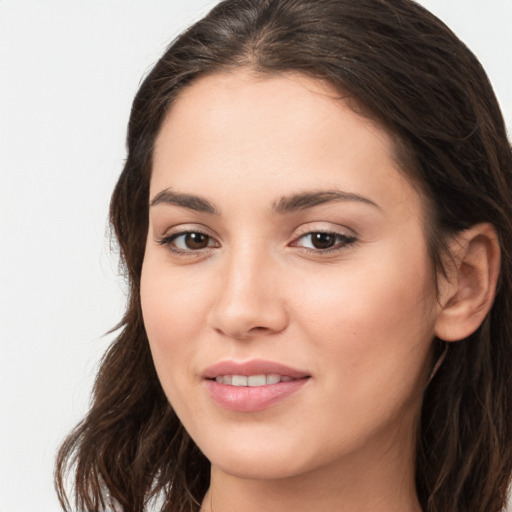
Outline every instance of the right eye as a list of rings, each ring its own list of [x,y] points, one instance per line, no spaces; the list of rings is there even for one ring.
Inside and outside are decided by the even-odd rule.
[[[173,234],[165,237],[158,241],[158,243],[167,247],[171,252],[181,254],[192,253],[211,248],[219,247],[219,243],[212,237],[202,232],[196,231],[187,231]]]

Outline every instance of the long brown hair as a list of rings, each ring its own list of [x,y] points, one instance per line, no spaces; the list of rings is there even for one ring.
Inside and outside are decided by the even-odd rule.
[[[502,253],[500,280],[493,308],[480,328],[466,340],[451,344],[445,361],[425,392],[416,455],[416,481],[420,502],[425,512],[496,512],[504,508],[512,466],[512,156],[501,114],[488,79],[477,59],[443,23],[411,0],[226,0],[175,40],[144,81],[135,97],[129,122],[127,160],[112,197],[111,219],[130,286],[129,300],[118,337],[104,357],[95,384],[91,410],[63,444],[57,458],[56,485],[63,508],[71,508],[65,490],[66,475],[73,474],[74,504],[79,511],[108,510],[114,504],[123,512],[143,512],[153,497],[160,496],[162,512],[196,511],[209,483],[209,464],[181,425],[162,391],[155,372],[141,315],[139,287],[148,221],[148,194],[154,142],[165,115],[182,89],[202,75],[246,66],[264,75],[293,71],[326,80],[350,97],[363,115],[370,115],[392,132],[406,172],[418,183],[430,203],[427,233],[433,264],[439,271],[443,244],[447,236],[479,222],[492,222],[498,234]]]

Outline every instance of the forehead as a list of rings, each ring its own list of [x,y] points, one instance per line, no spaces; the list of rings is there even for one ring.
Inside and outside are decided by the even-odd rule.
[[[349,94],[340,92],[330,83],[324,80],[315,79],[299,73],[291,72],[268,75],[255,72],[249,69],[243,69],[210,74],[200,77],[182,90],[168,112],[160,132],[171,129],[175,130],[174,136],[179,136],[179,131],[186,135],[191,128],[195,134],[202,128],[224,128],[235,120],[240,125],[245,119],[245,125],[252,130],[263,128],[270,137],[274,130],[279,130],[287,123],[295,128],[302,126],[306,131],[313,120],[317,123],[321,121],[335,120],[342,110],[364,110]],[[359,123],[374,131],[374,134],[385,139],[391,139],[386,130],[378,125],[369,115],[360,115]],[[157,137],[157,150],[162,138]],[[290,130],[278,133],[282,135]]]
[[[412,186],[397,163],[393,138],[384,128],[370,118],[357,114],[337,90],[329,83],[298,74],[283,74],[271,76],[259,76],[247,70],[210,75],[200,78],[182,92],[168,113],[156,142],[151,187],[153,195],[166,187],[200,188],[204,193],[222,181],[260,191],[264,182],[268,190],[285,195],[293,188],[313,189],[339,187],[350,192],[373,196],[381,194],[383,184],[395,201],[409,200]]]

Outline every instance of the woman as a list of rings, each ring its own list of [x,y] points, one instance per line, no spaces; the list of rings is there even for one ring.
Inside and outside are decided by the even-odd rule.
[[[97,378],[92,410],[63,445],[57,461],[57,486],[63,507],[69,508],[63,485],[65,472],[74,465],[76,510],[142,511],[159,503],[158,510],[218,512],[259,510],[500,511],[505,505],[511,469],[511,347],[512,157],[501,114],[484,71],[471,53],[440,21],[410,0],[226,0],[176,40],[144,81],[135,99],[129,124],[127,161],[112,198],[111,219],[130,281],[130,299],[119,337],[105,357]]]

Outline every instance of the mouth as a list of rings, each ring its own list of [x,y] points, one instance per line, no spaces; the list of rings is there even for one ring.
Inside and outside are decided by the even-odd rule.
[[[290,382],[297,379],[295,379],[289,376],[276,374],[263,374],[259,375],[217,375],[214,380],[218,383],[238,387],[258,387],[278,384],[282,382]]]
[[[272,385],[299,379],[310,377],[308,372],[279,363],[260,359],[254,359],[240,362],[229,360],[219,362],[207,368],[202,374],[202,378],[207,379],[214,380],[219,383],[235,386],[257,386]]]
[[[209,367],[202,375],[208,393],[215,403],[225,409],[238,412],[255,412],[270,408],[275,404],[283,401],[288,397],[299,392],[312,376],[306,372],[277,363],[263,360],[252,360],[246,362],[224,361]]]

